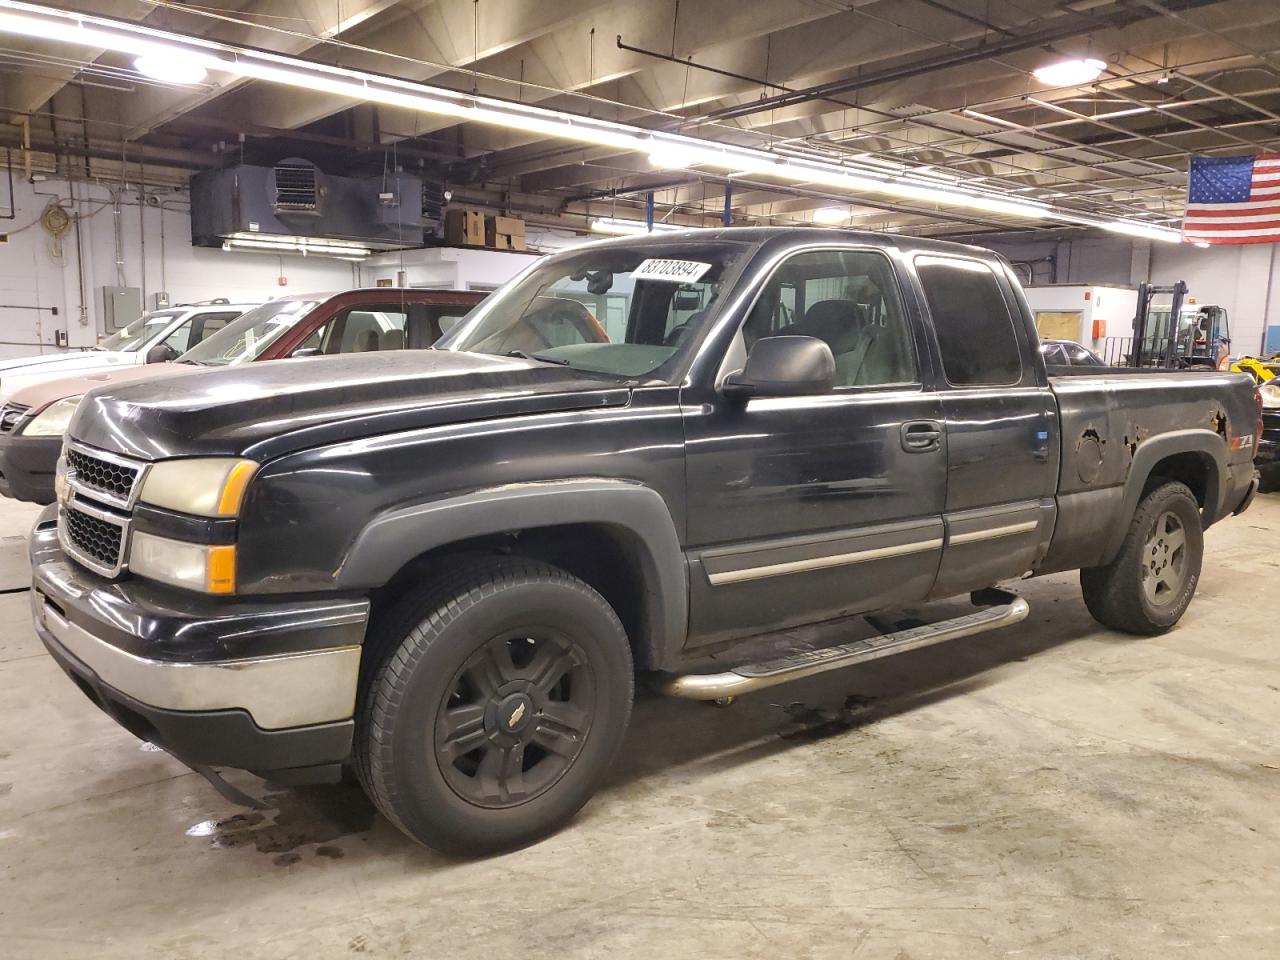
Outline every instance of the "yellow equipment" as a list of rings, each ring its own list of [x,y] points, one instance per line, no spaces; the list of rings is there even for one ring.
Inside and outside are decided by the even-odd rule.
[[[1259,385],[1280,376],[1280,358],[1275,357],[1264,359],[1247,356],[1237,358],[1230,366],[1231,372],[1245,372],[1251,374]]]

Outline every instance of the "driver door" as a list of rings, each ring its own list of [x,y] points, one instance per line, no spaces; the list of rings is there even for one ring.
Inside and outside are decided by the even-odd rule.
[[[939,397],[930,385],[923,358],[928,355],[918,325],[910,321],[890,258],[880,249],[834,248],[799,252],[779,264],[763,286],[743,323],[741,346],[748,350],[763,336],[794,335],[818,337],[828,343],[836,360],[836,385],[827,395],[733,400],[716,394],[705,404],[683,404],[685,419],[691,611],[690,645],[702,645],[925,598],[933,585],[943,548],[942,512],[946,486],[946,438]]]

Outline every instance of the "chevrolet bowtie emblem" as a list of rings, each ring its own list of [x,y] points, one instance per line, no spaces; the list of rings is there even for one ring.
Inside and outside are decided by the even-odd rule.
[[[508,719],[508,728],[513,730],[525,714],[526,708],[524,703],[520,703],[512,712]]]

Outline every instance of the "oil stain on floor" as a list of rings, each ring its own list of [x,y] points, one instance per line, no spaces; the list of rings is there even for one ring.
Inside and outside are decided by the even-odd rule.
[[[208,838],[210,846],[220,849],[252,847],[260,853],[274,855],[273,863],[284,866],[302,859],[297,849],[317,843],[316,856],[332,859],[342,858],[343,852],[333,841],[369,830],[375,821],[375,810],[357,786],[344,785],[294,788],[266,795],[263,799],[269,809],[238,814],[223,819],[198,823],[187,831],[188,836]]]

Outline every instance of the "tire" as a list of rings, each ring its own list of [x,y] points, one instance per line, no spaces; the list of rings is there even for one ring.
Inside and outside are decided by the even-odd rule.
[[[627,636],[613,609],[593,588],[559,568],[534,560],[489,557],[464,561],[450,576],[396,608],[371,636],[373,662],[362,682],[356,736],[357,772],[370,799],[390,821],[418,842],[451,855],[472,856],[514,849],[546,836],[570,820],[593,794],[621,745],[632,706],[634,674]]]
[[[1199,506],[1190,488],[1179,482],[1167,482],[1150,491],[1139,503],[1117,556],[1108,565],[1081,570],[1080,579],[1085,603],[1093,617],[1105,626],[1132,634],[1157,635],[1168,631],[1179,621],[1196,592],[1203,556],[1203,533]]]

